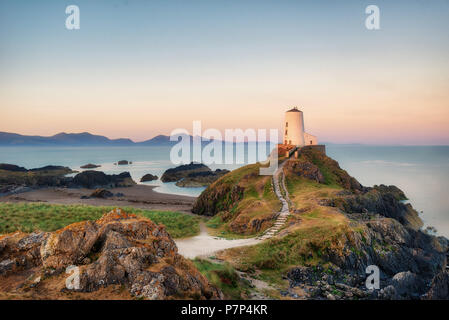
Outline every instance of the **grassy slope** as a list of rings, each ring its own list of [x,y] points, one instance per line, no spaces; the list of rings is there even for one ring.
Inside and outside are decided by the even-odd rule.
[[[343,235],[348,235],[357,230],[358,226],[351,222],[335,208],[319,205],[319,200],[330,197],[337,192],[343,189],[335,182],[338,180],[328,168],[322,167],[322,171],[326,181],[323,185],[290,173],[286,172],[286,185],[289,192],[293,208],[296,212],[291,213],[287,226],[283,231],[286,236],[273,238],[258,245],[239,248],[230,249],[221,254],[219,258],[232,262],[236,268],[250,272],[257,270],[260,278],[279,287],[289,285],[282,277],[290,267],[300,265],[313,266],[319,264],[326,266],[321,257],[326,248],[339,249],[342,245],[341,240]]]
[[[53,231],[79,221],[99,219],[104,214],[116,207],[103,207],[79,205],[58,205],[38,203],[0,203],[0,234],[13,232],[19,230],[26,232],[31,232],[36,230],[47,231]],[[200,218],[185,214],[176,212],[152,211],[125,207],[122,208],[125,212],[132,213],[148,218],[156,223],[165,225],[168,231],[173,238],[179,238],[192,236],[198,234],[200,229],[199,224]]]
[[[252,219],[269,219],[272,215],[280,210],[281,205],[274,192],[272,187],[271,176],[260,176],[259,173],[260,164],[248,165],[233,171],[214,183],[210,188],[218,187],[223,184],[233,185],[237,184],[245,188],[242,199],[231,205],[229,211],[222,212],[213,217],[207,224],[208,227],[213,229],[212,232],[218,235],[229,238],[237,238],[253,236],[258,233],[251,230],[240,232],[237,231],[238,227],[244,225],[250,225]],[[259,234],[271,226],[274,221],[263,224],[262,230],[258,232]]]

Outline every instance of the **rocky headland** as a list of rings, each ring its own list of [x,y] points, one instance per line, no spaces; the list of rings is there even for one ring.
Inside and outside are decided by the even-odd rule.
[[[254,246],[229,249],[217,254],[217,258],[231,262],[238,270],[251,274],[268,274],[276,279],[276,286],[285,281],[285,287],[277,291],[278,297],[308,299],[449,299],[447,260],[449,242],[446,238],[434,236],[421,230],[423,224],[418,214],[410,204],[404,203],[406,195],[395,186],[384,186],[364,187],[339,166],[336,161],[311,148],[302,148],[298,159],[288,159],[282,170],[282,184],[286,186],[283,191],[289,203],[290,213],[288,220],[274,237]],[[273,194],[272,179],[258,175],[259,164],[236,169],[210,185],[197,199],[193,207],[193,212],[214,217],[208,225],[224,233],[239,235],[256,235],[270,227],[276,218],[279,207]],[[380,271],[380,290],[366,289],[367,266],[377,266]]]
[[[73,224],[54,232],[37,232],[30,234],[18,232],[0,236],[0,299],[96,299],[106,292],[114,292],[115,298],[124,299],[219,299],[223,296],[190,262],[178,254],[176,245],[163,226],[157,225],[150,220],[132,215],[117,209],[106,214],[98,221],[85,221]],[[66,281],[69,276],[65,270],[70,266],[79,268],[79,283],[73,282],[74,288],[67,288]]]

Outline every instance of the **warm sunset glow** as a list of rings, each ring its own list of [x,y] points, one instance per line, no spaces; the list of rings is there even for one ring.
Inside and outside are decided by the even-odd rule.
[[[137,141],[148,139],[158,134],[169,134],[172,129],[181,127],[191,130],[192,120],[201,120],[204,128],[282,128],[284,111],[295,105],[304,111],[307,131],[318,136],[323,142],[390,144],[449,144],[449,102],[448,21],[442,12],[448,9],[447,1],[431,8],[428,15],[420,15],[421,2],[410,2],[406,15],[391,2],[381,2],[384,16],[381,31],[367,31],[363,24],[363,6],[354,3],[323,9],[318,5],[283,2],[275,8],[262,1],[258,8],[238,2],[228,6],[203,2],[175,11],[163,2],[151,5],[146,2],[133,2],[128,5],[100,5],[80,0],[82,27],[77,31],[67,31],[61,21],[60,12],[64,6],[7,3],[0,5],[2,44],[0,55],[0,131],[37,135],[52,135],[59,132],[88,132],[105,135],[111,138],[128,137]],[[26,23],[33,16],[33,29]]]

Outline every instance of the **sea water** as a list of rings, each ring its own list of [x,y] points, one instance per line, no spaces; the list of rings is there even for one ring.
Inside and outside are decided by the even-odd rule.
[[[377,184],[395,185],[404,191],[410,202],[419,213],[426,226],[432,225],[437,229],[439,234],[449,237],[449,146],[382,146],[338,145],[330,144],[326,146],[328,155],[338,161],[341,167],[365,186],[371,186]],[[133,179],[139,183],[141,177],[148,173],[154,174],[160,177],[164,171],[175,166],[170,161],[170,147],[149,146],[145,147],[131,146],[133,147],[0,147],[0,163],[9,163],[30,168],[34,168],[49,165],[57,165],[68,166],[74,170],[81,171],[80,166],[89,163],[101,165],[97,170],[103,171],[108,174],[115,174],[126,171],[130,172]],[[173,183],[164,183],[157,180],[142,184],[156,186],[155,191],[159,192],[184,195],[197,196],[206,188],[184,188],[178,187]],[[232,165],[210,165],[211,169],[222,168],[231,170],[239,167],[244,164],[234,164]],[[113,165],[120,160],[132,161],[131,165]]]

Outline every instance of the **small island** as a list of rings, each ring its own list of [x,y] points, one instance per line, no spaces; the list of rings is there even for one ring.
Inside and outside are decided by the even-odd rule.
[[[127,165],[132,164],[132,162],[127,160],[121,160],[117,162],[116,165]]]
[[[159,179],[158,178],[158,176],[150,174],[145,174],[140,180],[140,182],[147,182],[151,181]]]
[[[101,165],[99,165],[88,163],[90,164],[87,164],[79,167],[82,169],[93,169],[101,167]]]

